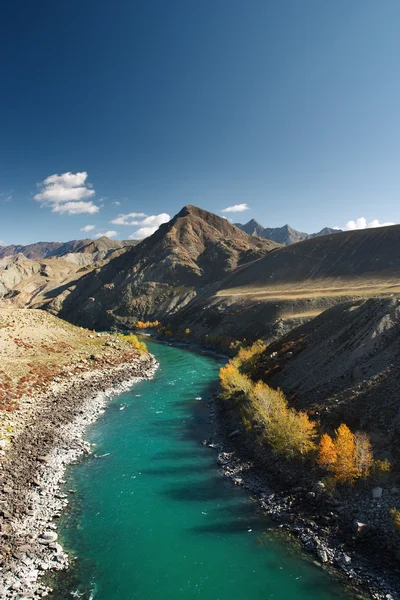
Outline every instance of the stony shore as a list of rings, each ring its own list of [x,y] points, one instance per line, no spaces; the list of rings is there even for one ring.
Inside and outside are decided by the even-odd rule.
[[[242,433],[237,430],[221,408],[216,395],[209,402],[212,431],[211,438],[202,442],[217,452],[217,462],[223,474],[235,484],[244,488],[256,498],[266,515],[274,522],[274,526],[286,531],[297,539],[303,548],[314,556],[313,560],[323,568],[331,570],[332,574],[340,577],[354,588],[358,596],[369,597],[378,600],[399,600],[400,570],[393,564],[386,565],[384,557],[378,557],[372,543],[370,527],[363,522],[353,521],[355,498],[333,498],[328,494],[322,482],[316,482],[311,486],[295,486],[285,489],[277,478],[273,468],[269,469],[253,460],[245,446]],[[379,512],[382,503],[381,499],[371,504],[371,500],[364,502],[368,504],[368,514]],[[400,490],[394,490],[390,493],[398,494]]]
[[[152,355],[144,353],[118,365],[103,365],[85,372],[55,379],[46,392],[37,398],[17,436],[7,452],[3,452],[2,461],[0,493],[0,556],[1,560],[0,581],[0,598],[10,600],[21,600],[41,598],[48,595],[51,589],[41,583],[41,577],[51,570],[60,570],[68,567],[68,557],[58,542],[56,519],[68,503],[68,497],[60,491],[66,466],[91,450],[89,444],[83,441],[82,437],[87,426],[95,421],[103,411],[110,397],[127,390],[136,382],[153,376],[158,364]]]

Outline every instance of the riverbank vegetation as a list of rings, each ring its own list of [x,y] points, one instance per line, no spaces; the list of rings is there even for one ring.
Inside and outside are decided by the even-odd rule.
[[[355,480],[371,478],[378,482],[390,469],[390,463],[386,460],[375,460],[368,435],[362,431],[353,433],[344,422],[335,431],[333,436],[322,432],[318,421],[312,420],[306,412],[298,411],[290,406],[283,392],[254,377],[258,371],[257,362],[266,347],[263,341],[259,340],[250,346],[238,345],[236,356],[220,369],[221,398],[237,411],[246,435],[250,435],[258,447],[268,446],[275,454],[287,460],[296,459],[307,460],[312,466],[326,473],[326,480],[330,485],[343,484],[354,484]]]

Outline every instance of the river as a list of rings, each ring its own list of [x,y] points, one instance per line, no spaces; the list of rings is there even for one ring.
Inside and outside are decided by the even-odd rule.
[[[150,341],[150,349],[160,363],[155,379],[137,384],[129,392],[114,398],[103,415],[87,432],[86,439],[95,444],[95,454],[103,458],[88,457],[69,468],[65,489],[76,489],[76,494],[70,496],[70,507],[60,525],[59,531],[63,545],[76,558],[69,573],[58,578],[54,600],[66,600],[74,594],[84,599],[107,600],[259,600],[329,600],[348,599],[354,597],[328,574],[301,553],[260,511],[244,490],[237,488],[217,471],[215,452],[199,443],[207,436],[208,423],[205,399],[210,385],[215,383],[220,365],[215,358]]]

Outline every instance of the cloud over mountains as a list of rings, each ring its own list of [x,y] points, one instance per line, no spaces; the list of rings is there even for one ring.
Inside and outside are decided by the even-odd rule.
[[[129,236],[129,239],[141,240],[153,234],[161,224],[168,222],[171,218],[169,214],[163,213],[156,215],[147,215],[144,213],[139,213],[134,212],[126,214],[121,214],[110,222],[116,225],[141,226],[134,233]]]
[[[371,222],[367,222],[367,221],[364,217],[360,217],[355,220],[348,221],[344,227],[344,230],[355,230],[380,227],[393,225],[396,223],[390,222],[381,222],[377,219],[372,220]]]
[[[88,172],[81,172],[75,173],[67,172],[61,175],[55,174],[48,177],[42,182],[38,184],[39,192],[34,196],[34,200],[41,203],[41,205],[51,208],[52,212],[72,214],[79,214],[86,213],[93,214],[99,211],[100,207],[96,205],[89,199],[94,197],[95,193],[90,184],[87,183]]]

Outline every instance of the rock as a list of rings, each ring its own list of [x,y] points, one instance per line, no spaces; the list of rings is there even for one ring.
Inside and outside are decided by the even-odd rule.
[[[313,492],[316,493],[320,493],[326,491],[326,487],[324,483],[321,481],[319,481],[315,483],[312,489]]]
[[[317,550],[317,554],[321,561],[321,562],[326,563],[329,561],[329,558],[327,553],[324,548],[319,547]]]
[[[369,525],[356,520],[354,520],[353,523],[353,531],[358,537],[362,537],[368,533],[370,529]]]
[[[315,492],[310,491],[310,492],[307,493],[306,496],[307,499],[314,499],[316,495]]]
[[[38,538],[39,543],[45,545],[47,545],[51,543],[57,541],[58,537],[57,533],[53,531],[48,531],[43,533],[41,537]]]
[[[372,491],[372,498],[374,499],[378,499],[382,498],[383,489],[380,487],[374,487]]]
[[[344,553],[341,553],[337,558],[337,563],[343,566],[347,566],[351,564],[352,560],[351,557]]]

